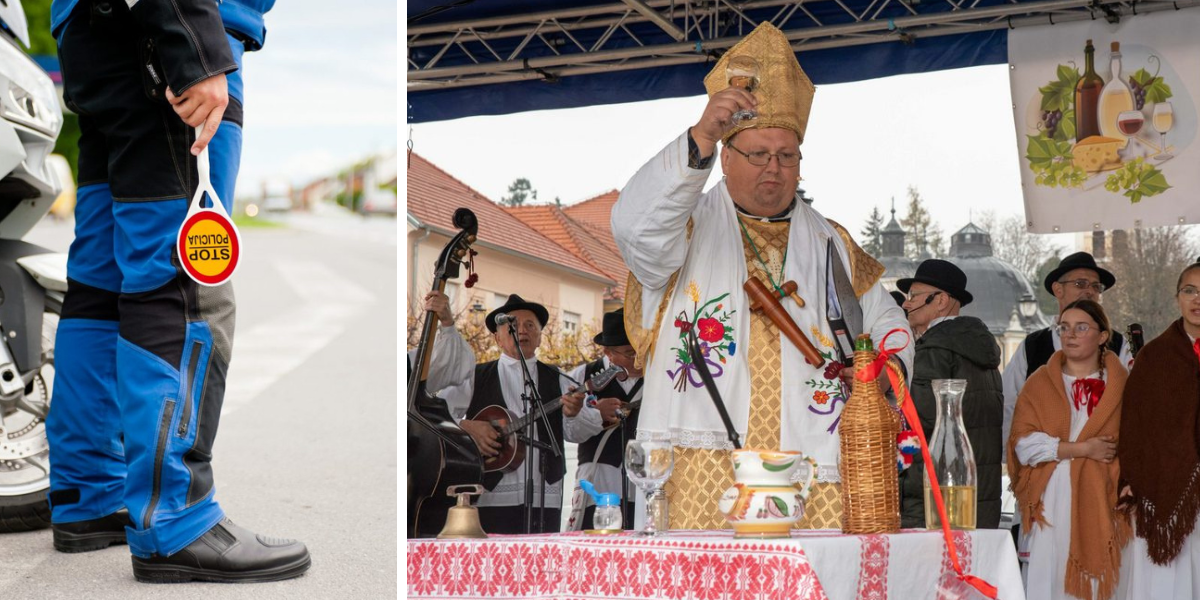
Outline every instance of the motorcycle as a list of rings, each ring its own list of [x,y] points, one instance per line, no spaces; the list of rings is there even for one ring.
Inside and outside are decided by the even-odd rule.
[[[0,1],[0,533],[44,528],[51,523],[47,495],[50,483],[50,463],[45,421],[49,411],[54,369],[54,341],[66,287],[66,256],[21,240],[47,214],[63,187],[49,159],[62,126],[62,112],[57,92],[50,78],[21,47],[29,48],[28,25],[20,0]]]

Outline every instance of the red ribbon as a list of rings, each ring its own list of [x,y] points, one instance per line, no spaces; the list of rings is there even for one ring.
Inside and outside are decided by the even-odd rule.
[[[896,369],[887,369],[887,374],[893,389],[903,393],[900,404],[903,414],[920,441],[920,446],[932,493],[941,521],[943,533],[952,567],[960,580],[976,589],[987,598],[996,599],[998,594],[997,588],[979,577],[964,573],[958,557],[957,549],[952,536],[943,499],[934,469],[926,437],[921,426],[919,416],[906,386],[902,384]],[[860,381],[869,382],[875,379],[885,368],[889,357],[904,349],[911,339],[906,330],[898,328],[888,332],[881,342],[879,356],[869,365],[855,374]],[[908,338],[903,345],[893,349],[886,348],[888,338],[894,333],[903,333]],[[1196,350],[1200,354],[1200,344]]]
[[[1073,402],[1076,409],[1082,408],[1086,407],[1087,413],[1090,418],[1095,407],[1099,402],[1105,390],[1105,384],[1104,380],[1096,378],[1081,378],[1072,383]]]

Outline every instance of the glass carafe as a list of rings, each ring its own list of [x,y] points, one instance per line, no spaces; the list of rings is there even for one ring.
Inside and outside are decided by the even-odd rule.
[[[971,445],[962,418],[962,401],[967,383],[964,379],[934,379],[932,385],[937,404],[937,416],[933,434],[929,441],[930,455],[944,502],[949,523],[952,529],[976,529],[976,513],[977,467]],[[941,522],[933,495],[927,470],[925,474],[925,509],[927,529],[941,529]]]

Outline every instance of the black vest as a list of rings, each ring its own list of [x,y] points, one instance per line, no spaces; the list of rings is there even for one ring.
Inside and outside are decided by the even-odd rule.
[[[622,432],[618,431],[613,433],[605,444],[604,450],[598,458],[599,463],[619,468],[622,464],[624,450],[621,436]],[[596,398],[616,398],[627,403],[641,388],[643,379],[639,379],[629,395],[615,378],[606,387],[595,392]],[[593,462],[597,447],[608,430],[604,430],[579,445],[578,450],[579,465]],[[635,408],[625,420],[624,431],[624,440],[635,440],[639,410]],[[600,359],[588,364],[585,370],[585,377],[589,378],[604,369],[604,361]]]
[[[1053,344],[1053,339],[1050,327],[1030,333],[1025,340],[1025,355],[1027,362],[1026,380],[1030,377],[1034,371],[1046,364],[1055,351]],[[1107,345],[1108,349],[1119,356],[1124,342],[1122,335],[1114,331]]]
[[[473,394],[467,414],[474,415],[487,406],[495,405],[507,408],[502,390],[498,373],[498,360],[476,365]],[[545,481],[550,484],[560,481],[565,473],[565,462],[561,456],[564,451],[563,420],[561,413],[556,411],[547,414],[549,422],[560,452],[560,457],[554,457],[548,452],[544,452],[546,459]],[[561,396],[560,375],[556,369],[539,361],[536,368],[537,388],[543,404],[547,403]],[[543,422],[540,418],[535,421],[537,432],[536,439],[546,442],[550,439]],[[533,455],[529,452],[526,459]]]

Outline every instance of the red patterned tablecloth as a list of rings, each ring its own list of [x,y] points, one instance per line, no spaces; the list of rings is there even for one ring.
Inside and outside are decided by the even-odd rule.
[[[408,540],[407,545],[407,596],[421,598],[683,599],[716,600],[834,599],[905,600],[912,598],[945,598],[937,584],[953,577],[940,532],[911,531],[888,535],[850,536],[831,531],[796,532],[789,540],[735,540],[731,531],[674,531],[662,538],[639,538],[627,533],[615,536],[591,536],[580,533],[521,536],[493,536],[486,540]],[[954,532],[964,568],[1000,587],[1000,599],[1024,600],[1015,551],[1007,531]]]

